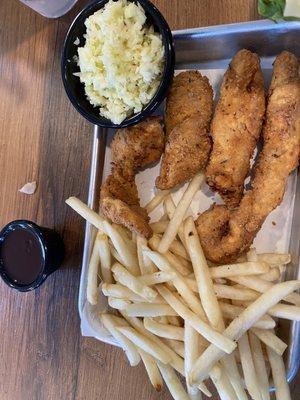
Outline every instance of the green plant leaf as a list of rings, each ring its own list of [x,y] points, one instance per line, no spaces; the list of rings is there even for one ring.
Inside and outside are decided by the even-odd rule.
[[[258,11],[260,15],[275,21],[285,20],[287,21],[300,20],[300,18],[294,17],[284,17],[284,11],[286,3],[286,0],[258,0]]]
[[[284,19],[283,15],[285,6],[285,0],[258,0],[258,10],[259,14],[263,16],[273,20],[276,21]]]

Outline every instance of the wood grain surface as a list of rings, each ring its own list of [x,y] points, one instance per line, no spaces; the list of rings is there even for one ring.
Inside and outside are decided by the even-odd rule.
[[[0,160],[1,188],[0,192],[1,226],[13,219],[22,218],[31,219],[44,226],[53,227],[62,234],[66,245],[66,259],[61,269],[51,276],[41,288],[31,293],[21,294],[9,289],[0,281],[0,400],[114,400],[157,399],[166,400],[171,398],[167,391],[157,394],[152,390],[142,366],[130,368],[120,350],[90,339],[81,337],[77,306],[84,222],[65,206],[64,201],[69,195],[75,195],[86,201],[89,174],[92,134],[92,128],[73,108],[67,99],[60,79],[60,55],[65,34],[76,13],[88,2],[79,0],[74,9],[65,16],[57,20],[48,20],[38,15],[16,0],[0,0],[0,143],[1,155]],[[258,19],[256,0],[153,0],[174,29]],[[38,181],[38,191],[32,196],[27,196],[17,191],[25,183],[34,180]],[[299,399],[300,376],[293,382],[293,399]]]

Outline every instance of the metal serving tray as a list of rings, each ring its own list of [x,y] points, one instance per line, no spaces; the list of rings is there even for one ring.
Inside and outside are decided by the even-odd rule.
[[[183,30],[173,32],[176,56],[176,69],[207,69],[226,68],[229,61],[238,50],[244,48],[257,52],[261,58],[263,68],[269,68],[275,56],[283,50],[288,50],[300,56],[300,22],[276,23],[264,20],[252,22]],[[114,340],[101,331],[101,327],[96,325],[89,315],[90,310],[86,303],[86,282],[88,261],[95,232],[88,223],[86,227],[82,268],[79,297],[79,311],[82,322],[82,334],[88,336],[93,336],[103,341],[117,345]],[[104,129],[94,126],[94,134],[88,203],[93,209],[97,210],[99,201],[99,191],[102,180],[107,137],[109,133]],[[285,357],[287,372],[287,377],[289,381],[293,379],[298,369],[300,362],[300,324],[281,320],[277,333],[289,344]],[[300,173],[298,169],[298,184],[296,188],[294,208],[289,249],[292,256],[292,266],[287,269],[286,279],[293,279],[300,278],[299,252],[300,248],[299,238],[300,230]]]

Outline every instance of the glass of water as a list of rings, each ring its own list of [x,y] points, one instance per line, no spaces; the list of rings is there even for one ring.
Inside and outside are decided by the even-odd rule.
[[[39,13],[44,16],[50,18],[56,18],[61,16],[68,12],[78,0],[19,0],[23,3]]]

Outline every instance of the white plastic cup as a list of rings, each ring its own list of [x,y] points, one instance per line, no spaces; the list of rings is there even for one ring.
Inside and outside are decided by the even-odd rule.
[[[40,14],[48,18],[56,18],[61,16],[68,12],[75,4],[79,0],[19,0],[24,4],[28,6]]]

